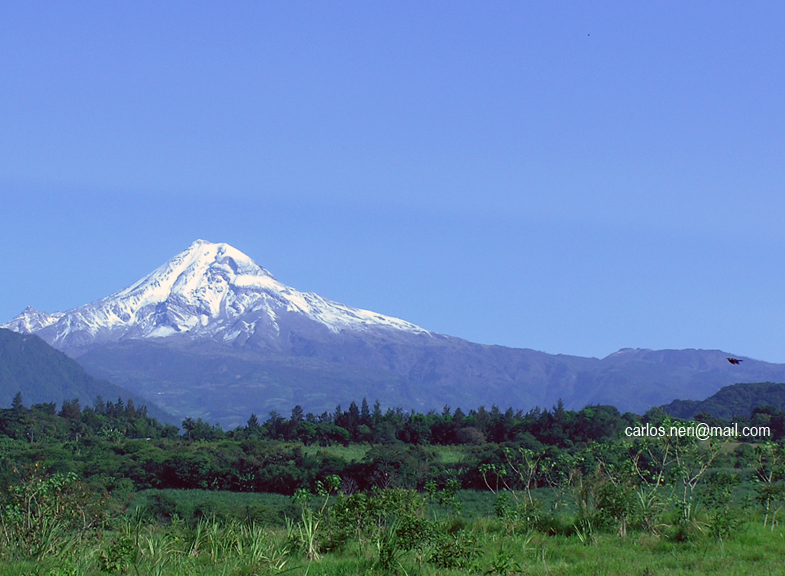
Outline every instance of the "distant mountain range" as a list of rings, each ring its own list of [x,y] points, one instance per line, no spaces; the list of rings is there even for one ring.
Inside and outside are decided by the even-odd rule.
[[[29,308],[2,327],[26,334],[34,333],[78,361],[92,375],[110,381],[154,402],[177,417],[200,417],[232,427],[246,421],[251,412],[286,411],[297,404],[317,413],[364,397],[387,406],[439,410],[445,405],[468,408],[494,404],[519,408],[550,407],[561,398],[567,408],[580,408],[587,404],[611,404],[624,411],[641,412],[676,398],[702,399],[735,382],[785,381],[785,366],[744,358],[740,366],[727,363],[728,353],[716,350],[622,350],[603,359],[548,354],[532,350],[482,345],[428,331],[406,321],[341,304],[285,286],[245,254],[228,245],[199,241],[135,284],[102,300],[65,312],[50,314]]]
[[[172,416],[138,395],[113,384],[92,377],[75,361],[52,347],[35,335],[20,334],[4,329],[0,329],[0,407],[9,407],[15,395],[21,391],[24,406],[53,402],[60,406],[63,401],[78,398],[83,406],[91,405],[99,395],[106,401],[116,401],[119,397],[125,401],[132,399],[137,406],[147,405],[149,415],[163,422],[179,424]]]

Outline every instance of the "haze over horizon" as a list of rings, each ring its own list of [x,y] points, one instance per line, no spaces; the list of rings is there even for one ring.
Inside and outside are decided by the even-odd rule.
[[[0,77],[9,89],[0,92],[0,236],[4,260],[0,324],[30,306],[49,312],[64,311],[115,293],[155,269],[198,238],[234,245],[289,286],[353,306],[400,318],[430,330],[476,342],[601,358],[624,347],[717,349],[772,362],[784,362],[782,286],[785,279],[783,66],[785,7],[779,4],[725,5],[702,3],[536,5],[404,2],[393,5],[271,3],[222,6],[143,3],[128,5],[27,3],[0,7]]]

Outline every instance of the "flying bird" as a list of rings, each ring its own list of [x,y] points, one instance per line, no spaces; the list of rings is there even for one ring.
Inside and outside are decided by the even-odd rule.
[[[727,357],[727,359],[731,364],[738,365],[744,360],[730,357]]]

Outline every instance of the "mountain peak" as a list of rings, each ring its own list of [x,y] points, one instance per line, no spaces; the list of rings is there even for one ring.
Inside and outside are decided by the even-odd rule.
[[[255,287],[261,289],[274,288],[277,282],[272,275],[239,250],[225,243],[212,243],[198,239],[185,250],[135,284],[111,296],[105,300],[131,299],[136,306],[143,307],[148,304],[161,304],[175,299],[194,307],[200,315],[215,316],[220,312],[221,304],[226,294],[234,288],[244,288]]]
[[[106,298],[63,313],[50,314],[28,309],[4,326],[19,332],[38,332],[51,343],[62,348],[81,348],[100,341],[115,341],[130,338],[160,338],[185,333],[194,338],[212,338],[227,343],[246,339],[255,334],[268,341],[280,337],[280,319],[293,315],[321,325],[335,334],[343,330],[389,329],[420,333],[428,332],[405,321],[329,301],[315,294],[300,292],[283,284],[246,254],[226,243],[214,243],[199,239],[182,252],[134,284]]]
[[[201,239],[197,239],[188,248],[175,258],[187,254],[200,253],[204,256],[211,255],[218,255],[232,257],[241,260],[249,261],[253,262],[251,258],[239,250],[226,243],[215,243]]]
[[[57,322],[64,314],[58,313],[51,314],[40,311],[28,305],[22,312],[7,323],[1,326],[19,333],[32,333],[47,327]]]

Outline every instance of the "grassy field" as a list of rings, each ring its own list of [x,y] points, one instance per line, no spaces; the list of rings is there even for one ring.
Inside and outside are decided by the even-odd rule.
[[[721,538],[710,535],[709,524],[699,518],[682,531],[672,522],[655,531],[631,530],[624,538],[612,529],[580,525],[573,509],[565,505],[547,522],[534,525],[518,516],[496,516],[497,498],[489,492],[461,491],[456,494],[458,508],[430,503],[422,494],[401,490],[356,497],[331,497],[324,507],[324,497],[312,496],[305,501],[274,494],[215,492],[199,490],[149,490],[133,495],[125,515],[108,519],[99,530],[80,531],[77,525],[60,525],[54,516],[17,541],[28,543],[5,551],[7,560],[0,568],[0,574],[48,576],[97,576],[102,574],[167,575],[268,575],[279,574],[336,575],[388,574],[405,575],[532,575],[552,576],[597,575],[671,576],[692,574],[753,576],[785,573],[785,530],[780,526],[764,528],[760,515],[751,509],[736,509],[732,530]],[[542,489],[533,494],[545,510],[553,507],[554,494]],[[373,521],[358,524],[363,513]],[[34,552],[46,544],[47,554]]]
[[[347,462],[357,462],[362,460],[371,448],[371,444],[351,444],[348,446],[336,445],[325,447],[314,445],[302,446],[303,453],[313,457],[319,452],[327,454],[333,457],[339,458]]]
[[[154,509],[162,521],[170,521],[175,514],[179,519],[189,522],[203,518],[207,519],[215,517],[221,520],[236,520],[248,522],[255,522],[268,526],[285,526],[287,517],[293,517],[298,512],[290,497],[272,493],[246,493],[223,491],[193,490],[147,490],[135,494],[128,506],[129,514],[133,514],[135,510]]]
[[[448,465],[453,464],[459,464],[465,459],[466,451],[458,446],[452,446],[447,445],[443,446],[435,446],[433,447],[436,451],[439,463]]]
[[[152,508],[163,512],[161,520],[167,521],[175,514],[182,520],[188,522],[214,516],[223,520],[255,521],[266,525],[282,527],[286,525],[286,518],[292,519],[299,515],[299,510],[293,503],[291,497],[272,493],[243,493],[223,491],[165,489],[167,490],[147,490],[136,493],[128,504],[128,514],[132,515],[136,509],[145,509]],[[467,521],[477,518],[494,516],[495,496],[488,491],[460,490],[457,495],[457,499],[460,504],[460,517]],[[429,518],[437,517],[441,518],[450,513],[450,508],[431,503],[427,513]],[[552,494],[547,490],[539,490],[534,493],[546,503],[552,501]],[[336,498],[330,497],[331,503]]]
[[[330,575],[391,574],[446,575],[475,574],[565,576],[595,575],[620,576],[675,576],[700,574],[726,576],[785,575],[785,534],[780,530],[770,531],[753,522],[743,525],[733,537],[723,542],[699,538],[695,541],[677,542],[641,534],[624,539],[608,534],[601,535],[588,544],[576,536],[550,536],[538,532],[508,533],[496,521],[478,520],[468,527],[479,551],[470,566],[458,568],[437,567],[425,561],[429,550],[415,550],[400,554],[390,568],[381,568],[375,547],[354,543],[337,552],[325,552],[312,559],[289,548],[286,530],[236,524],[204,523],[190,530],[179,526],[145,527],[135,534],[132,527],[103,535],[101,540],[81,543],[77,553],[38,561],[22,561],[7,563],[0,568],[0,575],[68,576],[129,573],[162,575],[293,574]]]
[[[302,447],[303,452],[310,456],[315,456],[319,453],[327,454],[333,457],[339,458],[347,462],[357,462],[361,461],[372,447],[371,444],[365,443],[363,444],[352,444],[348,446],[337,445],[326,447],[311,445]],[[456,464],[460,463],[465,459],[466,451],[459,446],[429,446],[428,449],[436,451],[437,462],[441,464]]]

